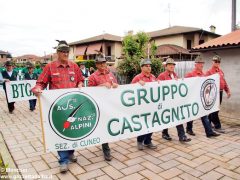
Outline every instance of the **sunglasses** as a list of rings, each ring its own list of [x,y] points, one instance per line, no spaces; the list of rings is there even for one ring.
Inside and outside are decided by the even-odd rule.
[[[151,65],[144,65],[141,67],[151,67]]]
[[[220,61],[214,61],[215,63],[219,63],[220,65]]]
[[[62,53],[67,53],[68,55],[69,51],[58,51]]]

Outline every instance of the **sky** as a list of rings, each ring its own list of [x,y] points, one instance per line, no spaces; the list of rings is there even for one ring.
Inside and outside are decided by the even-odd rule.
[[[56,39],[65,40],[69,43],[94,36],[100,35],[104,33],[108,33],[120,36],[124,36],[127,31],[131,30],[135,33],[141,31],[148,32],[162,29],[177,25],[201,28],[208,31],[210,25],[216,26],[216,33],[222,35],[231,32],[231,0],[0,0],[0,50],[7,51],[11,53],[14,57],[26,54],[32,54],[41,56],[55,52],[53,47],[57,45]],[[237,0],[237,23],[240,23],[240,0]]]

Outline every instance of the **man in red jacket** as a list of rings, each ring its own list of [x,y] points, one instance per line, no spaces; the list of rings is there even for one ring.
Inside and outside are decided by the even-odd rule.
[[[203,72],[203,67],[205,62],[204,61],[199,55],[195,60],[195,67],[192,72],[187,73],[185,77],[187,78],[196,77],[203,77],[205,76]],[[214,132],[213,132],[210,121],[209,122],[208,116],[205,116],[201,117],[201,120],[205,130],[206,135],[208,138],[218,136],[220,135]],[[186,132],[190,135],[196,136],[195,135],[195,134],[192,129],[193,129],[193,121],[188,121],[190,122],[187,122]]]
[[[118,86],[117,80],[107,67],[106,60],[105,56],[101,55],[95,61],[97,70],[92,74],[90,75],[88,83],[88,86],[104,86],[109,89],[112,88],[117,88]],[[103,145],[102,143],[102,148],[105,160],[107,161],[111,161],[112,159],[112,157],[110,153],[110,149],[108,143],[104,143]]]
[[[43,89],[45,89],[49,84],[49,89],[58,89],[73,88],[82,87],[84,79],[77,64],[69,60],[68,61],[69,51],[69,46],[66,41],[62,40],[64,41],[58,41],[59,43],[57,47],[56,46],[58,58],[57,60],[47,64],[40,75],[37,81],[35,86],[32,90],[33,93],[37,96],[41,95]],[[60,172],[65,174],[68,170],[68,166],[69,162],[77,162],[77,158],[74,155],[74,150],[67,150],[63,151],[58,151],[60,168]]]
[[[141,73],[135,76],[132,81],[131,83],[138,83],[144,86],[146,82],[152,82],[156,81],[156,77],[152,74],[151,73],[151,64],[152,64],[150,59],[143,59],[140,64],[141,68]],[[148,133],[148,134],[138,136],[137,139],[137,145],[139,150],[143,150],[145,146],[151,149],[155,149],[158,147],[151,142],[152,138],[151,139],[152,133]]]
[[[227,94],[227,98],[230,98],[231,95],[230,90],[226,81],[224,77],[224,74],[222,70],[220,69],[221,57],[217,55],[214,55],[212,59],[212,65],[211,69],[209,69],[206,73],[207,77],[208,75],[219,74],[220,78],[220,105],[222,101],[223,92],[224,90]],[[214,125],[215,131],[220,132],[218,133],[223,133],[225,132],[224,129],[222,129],[220,120],[218,115],[219,111],[217,111],[210,114],[209,115],[209,119]]]
[[[177,80],[178,77],[174,71],[174,69],[176,64],[172,58],[168,58],[166,61],[166,63],[165,72],[161,73],[158,77],[157,79],[161,81],[168,80]],[[181,142],[188,142],[192,140],[186,136],[185,133],[183,125],[182,124],[177,126],[176,126],[178,133],[180,143]],[[172,139],[168,133],[168,129],[164,129],[162,132],[162,137],[167,140],[172,140]]]

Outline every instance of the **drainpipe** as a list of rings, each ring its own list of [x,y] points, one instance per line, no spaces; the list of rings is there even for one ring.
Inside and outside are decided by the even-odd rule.
[[[231,27],[232,32],[236,30],[236,0],[232,0],[232,29]]]

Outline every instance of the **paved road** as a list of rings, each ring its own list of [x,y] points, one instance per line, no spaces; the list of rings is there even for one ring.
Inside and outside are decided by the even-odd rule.
[[[191,142],[187,144],[181,144],[178,140],[175,128],[170,129],[170,133],[173,137],[173,141],[167,142],[160,137],[161,133],[154,133],[153,140],[158,146],[158,150],[151,150],[147,149],[142,151],[137,150],[136,145],[136,139],[134,138],[109,144],[112,150],[113,159],[110,163],[103,160],[102,152],[100,146],[85,149],[77,151],[78,162],[70,165],[70,172],[64,175],[59,173],[58,164],[58,158],[56,153],[50,153],[44,154],[41,136],[40,119],[38,108],[34,113],[28,110],[28,102],[17,102],[15,105],[16,109],[14,114],[8,114],[4,93],[0,90],[0,129],[15,163],[22,172],[23,175],[42,175],[56,179],[72,180],[77,179],[96,179],[100,180],[117,179],[135,180],[140,179],[155,179],[159,180],[164,179],[187,179],[191,180],[200,179],[212,180],[217,179],[240,179],[240,126],[230,126],[229,123],[223,125],[227,132],[219,137],[210,139],[205,137],[202,125],[197,119],[194,124],[194,130],[197,135],[193,137]]]

